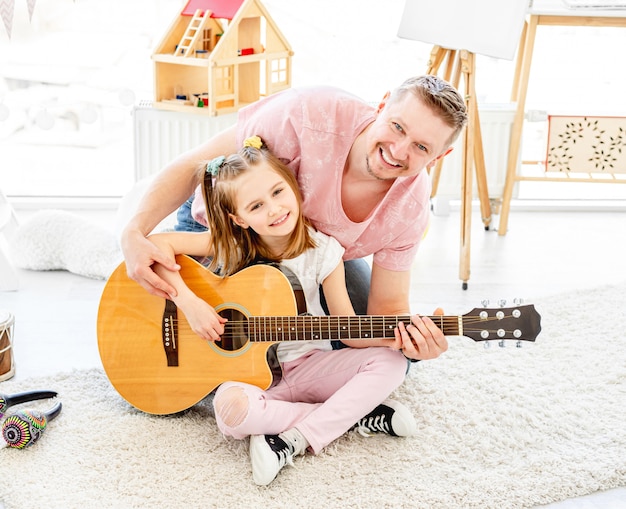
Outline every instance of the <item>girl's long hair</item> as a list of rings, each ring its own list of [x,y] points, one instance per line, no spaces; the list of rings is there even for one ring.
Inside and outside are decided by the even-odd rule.
[[[310,223],[302,214],[302,199],[297,182],[291,170],[272,154],[263,143],[260,149],[248,146],[241,149],[238,153],[228,156],[221,165],[215,177],[206,171],[206,163],[202,165],[200,177],[210,233],[213,256],[207,268],[223,276],[228,276],[252,264],[260,262],[279,262],[283,259],[290,259],[300,255],[306,250],[316,246],[310,234]],[[295,194],[298,204],[298,221],[285,251],[278,257],[273,255],[256,232],[249,228],[242,228],[233,221],[228,214],[236,215],[236,194],[238,190],[238,177],[246,172],[255,170],[263,162],[267,163],[276,173],[283,177]]]

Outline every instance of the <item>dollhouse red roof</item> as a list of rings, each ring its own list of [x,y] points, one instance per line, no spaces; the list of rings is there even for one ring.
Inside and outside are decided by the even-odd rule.
[[[211,10],[211,18],[219,18],[232,20],[234,16],[241,6],[244,0],[189,0],[181,14],[192,17],[197,9],[205,10]]]

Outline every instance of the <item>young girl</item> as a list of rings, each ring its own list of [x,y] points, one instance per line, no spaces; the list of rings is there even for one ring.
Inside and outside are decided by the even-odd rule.
[[[384,399],[403,382],[407,364],[401,350],[403,342],[409,340],[402,322],[395,330],[395,339],[380,339],[343,341],[349,348],[333,350],[329,341],[281,342],[276,350],[282,369],[282,380],[267,390],[239,382],[225,382],[217,389],[213,403],[218,427],[226,435],[241,439],[250,436],[250,450],[253,478],[258,485],[268,485],[286,463],[292,464],[292,457],[309,451],[316,453],[356,424],[364,431],[380,431],[397,436],[408,436],[414,433],[415,423],[410,411],[397,402]],[[224,277],[230,276],[248,265],[262,261],[279,263],[297,276],[304,291],[308,313],[315,315],[324,315],[318,290],[321,283],[330,315],[355,315],[345,285],[342,257],[344,250],[336,240],[313,229],[301,213],[301,197],[293,173],[268,151],[258,136],[247,139],[239,153],[214,159],[202,168],[203,191],[210,230],[205,233],[160,233],[150,237],[167,255],[183,254],[210,257],[209,269]],[[171,297],[185,315],[193,331],[206,340],[215,341],[223,334],[226,320],[188,288],[178,273],[156,266],[157,273],[176,289],[177,295]]]

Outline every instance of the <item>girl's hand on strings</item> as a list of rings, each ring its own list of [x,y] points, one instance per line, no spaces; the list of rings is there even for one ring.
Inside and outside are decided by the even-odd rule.
[[[219,315],[214,308],[203,300],[196,297],[193,302],[185,306],[180,306],[183,311],[192,330],[196,334],[202,339],[210,341],[218,341],[224,332],[224,325],[228,320]]]

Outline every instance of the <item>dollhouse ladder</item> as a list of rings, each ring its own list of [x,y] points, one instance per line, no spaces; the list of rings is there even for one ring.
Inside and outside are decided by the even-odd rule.
[[[209,10],[204,11],[198,8],[195,12],[187,28],[174,53],[175,56],[182,56],[187,57],[192,56],[192,52],[188,50],[194,47],[200,37],[200,36],[210,17],[211,11]]]

